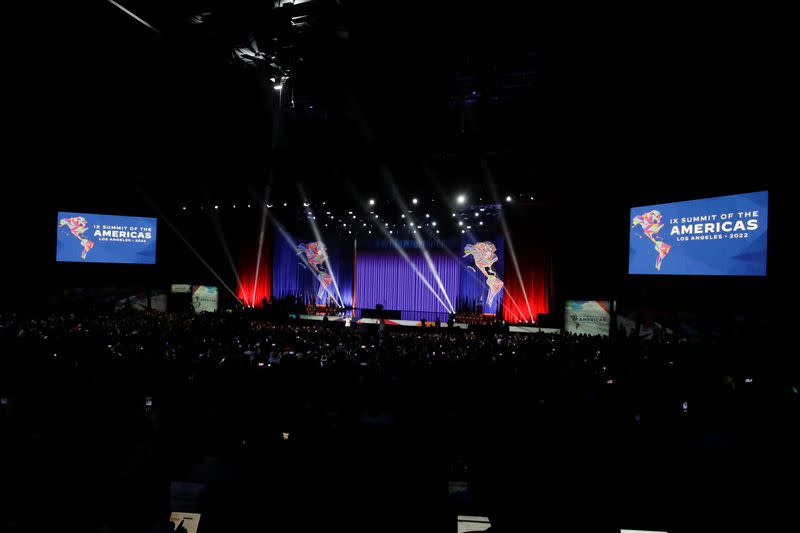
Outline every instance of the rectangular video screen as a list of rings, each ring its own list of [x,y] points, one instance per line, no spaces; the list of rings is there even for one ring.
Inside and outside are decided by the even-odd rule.
[[[137,217],[70,212],[59,212],[57,218],[57,235],[56,262],[63,262],[145,264],[155,264],[156,258],[157,218]]]
[[[767,261],[768,191],[749,193],[662,204],[649,205],[631,208],[630,215],[629,273],[663,275],[766,276]]]

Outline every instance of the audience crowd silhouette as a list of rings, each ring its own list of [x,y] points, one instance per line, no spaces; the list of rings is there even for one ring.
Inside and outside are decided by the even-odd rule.
[[[406,531],[454,531],[456,513],[490,516],[493,531],[616,531],[623,526],[691,532],[698,514],[716,525],[753,518],[736,505],[755,502],[755,484],[778,472],[781,480],[796,473],[794,424],[798,413],[798,364],[756,333],[733,339],[689,339],[671,335],[648,341],[617,330],[609,337],[544,333],[514,334],[491,327],[469,329],[361,327],[286,319],[265,321],[258,313],[241,310],[230,313],[194,314],[127,311],[109,314],[0,315],[0,416],[3,438],[4,502],[12,504],[2,518],[8,530],[43,530],[29,522],[45,515],[59,531],[79,524],[83,531],[154,531],[173,509],[177,481],[203,485],[201,531],[301,530]],[[465,481],[468,492],[448,495],[448,482]],[[793,494],[768,482],[777,499]]]

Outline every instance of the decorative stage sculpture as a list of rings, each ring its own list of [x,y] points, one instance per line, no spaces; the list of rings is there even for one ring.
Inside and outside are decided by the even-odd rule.
[[[505,286],[492,268],[493,264],[499,260],[496,254],[496,246],[491,242],[487,241],[465,245],[463,258],[472,255],[473,259],[478,270],[487,277],[486,283],[489,288],[486,303],[487,306],[491,306],[495,298]]]

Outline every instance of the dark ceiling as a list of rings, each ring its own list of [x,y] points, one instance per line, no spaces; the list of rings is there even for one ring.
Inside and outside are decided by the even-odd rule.
[[[775,172],[774,155],[788,145],[780,131],[791,74],[786,70],[790,36],[780,15],[672,6],[624,9],[561,7],[541,3],[349,1],[320,0],[274,8],[275,2],[120,0],[116,2],[155,28],[150,29],[107,0],[89,2],[13,7],[6,18],[14,40],[7,53],[11,146],[36,193],[41,178],[55,178],[50,200],[91,203],[138,201],[137,190],[166,204],[217,198],[238,198],[271,182],[275,195],[295,195],[298,181],[309,193],[338,194],[344,181],[363,196],[386,194],[389,177],[410,194],[449,192],[459,187],[485,190],[488,175],[502,192],[535,192],[545,199],[583,192],[591,203],[606,195],[665,200],[764,187]],[[257,66],[237,58],[234,49],[254,46],[267,58]],[[279,92],[269,79],[276,67],[290,75]]]

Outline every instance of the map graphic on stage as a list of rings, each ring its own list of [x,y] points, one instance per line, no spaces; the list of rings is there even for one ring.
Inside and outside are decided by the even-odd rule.
[[[478,242],[474,244],[467,244],[464,249],[464,257],[472,256],[476,266],[483,275],[487,277],[486,282],[488,289],[486,300],[487,305],[492,305],[494,299],[500,292],[504,285],[502,281],[493,270],[492,265],[498,261],[498,257],[495,253],[497,249],[493,242]]]
[[[156,263],[156,241],[157,219],[146,217],[136,217],[70,212],[59,212],[57,218],[57,231],[56,262],[151,264]]]
[[[671,203],[635,207],[630,210],[630,221],[629,274],[680,275],[719,275],[766,276],[767,250],[768,191],[757,192]]]

